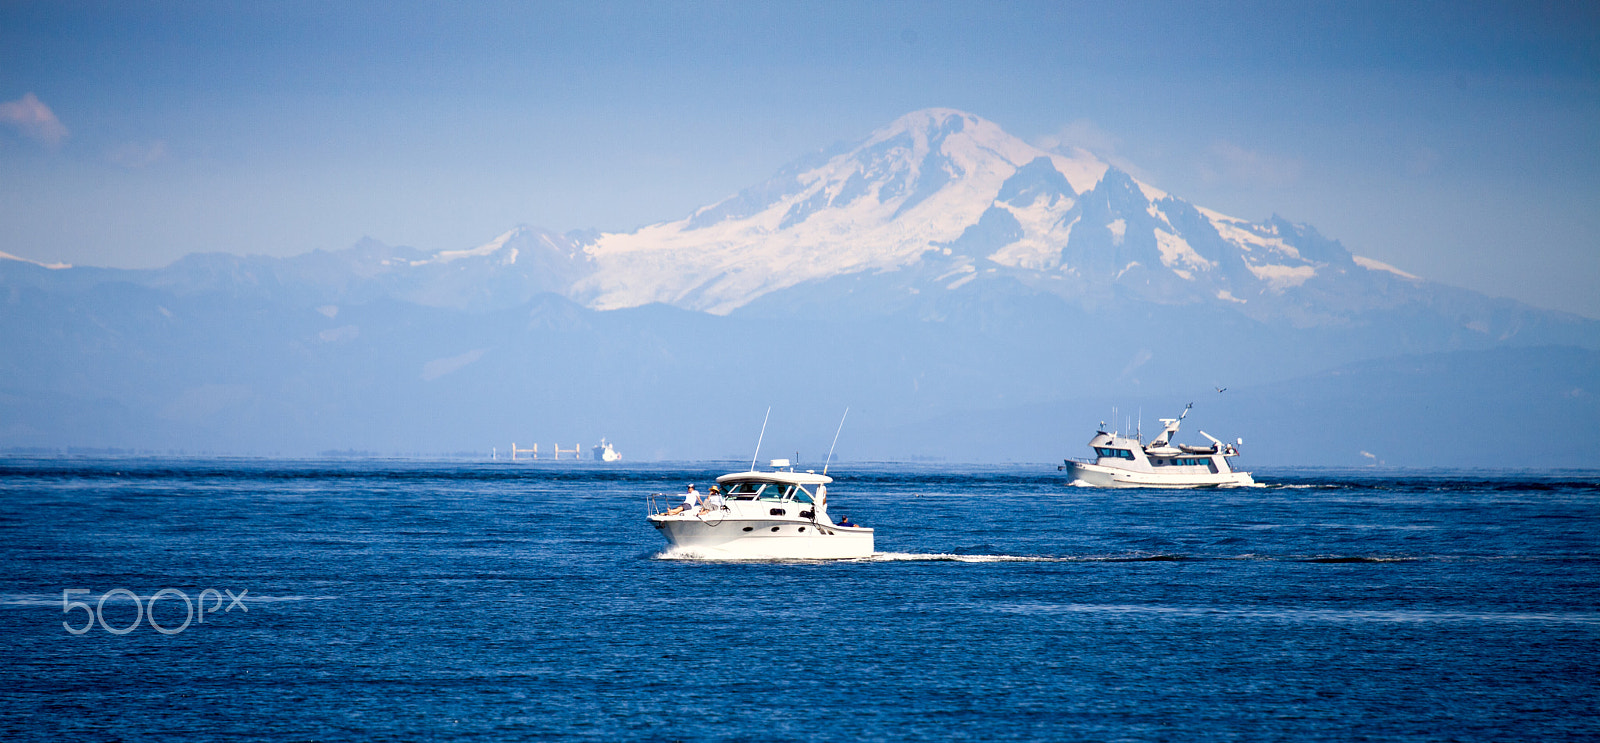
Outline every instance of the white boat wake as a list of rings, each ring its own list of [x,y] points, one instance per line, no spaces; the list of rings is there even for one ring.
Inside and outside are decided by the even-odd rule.
[[[1094,561],[1096,558],[958,554],[950,553],[920,553],[876,552],[868,557],[846,559],[842,562],[891,562],[914,561],[982,563],[1009,562],[1077,562]],[[670,548],[654,555],[654,559],[665,560],[732,562],[816,562],[819,560],[788,557],[749,555],[730,555],[706,553],[689,548]]]
[[[879,562],[918,561],[940,561],[978,563],[1011,562],[1082,562],[1084,558],[999,555],[984,555],[941,553],[874,553],[869,560]]]
[[[1213,561],[1275,561],[1322,564],[1414,562],[1420,560],[1437,559],[1427,556],[1319,555],[1261,555],[1252,553],[1239,555],[1191,555],[1164,553],[1072,556],[1042,556],[936,553],[874,552],[868,557],[827,560],[843,562],[946,562],[973,563],[1123,563]],[[702,552],[689,548],[670,548],[654,555],[653,559],[716,562],[793,562],[810,563],[824,561],[816,558],[799,558],[788,556],[733,555]]]

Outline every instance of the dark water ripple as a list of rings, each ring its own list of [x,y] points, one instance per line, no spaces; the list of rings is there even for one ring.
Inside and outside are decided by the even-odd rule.
[[[835,471],[834,512],[880,528],[877,557],[851,562],[734,563],[663,559],[658,535],[642,523],[645,494],[705,481],[739,464],[603,467],[393,462],[279,462],[170,460],[0,460],[0,737],[381,739],[764,740],[1592,740],[1600,738],[1600,477],[1597,473],[1298,471],[1259,473],[1272,487],[1219,492],[1113,492],[1065,487],[1052,467],[852,466]],[[161,588],[247,590],[246,611],[219,612],[173,636],[142,626],[125,635],[65,632],[61,589],[131,589],[144,603]],[[133,621],[133,601],[114,597],[102,609],[113,627]],[[182,623],[184,605],[168,596],[157,613],[165,627]]]

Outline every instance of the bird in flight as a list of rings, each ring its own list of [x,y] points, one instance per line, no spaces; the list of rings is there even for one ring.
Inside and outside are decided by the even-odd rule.
[[[1226,391],[1226,387],[1217,386],[1215,388],[1218,393],[1222,393],[1222,392]]]

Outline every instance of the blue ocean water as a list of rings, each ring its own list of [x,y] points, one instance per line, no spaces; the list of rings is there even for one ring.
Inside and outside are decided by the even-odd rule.
[[[854,464],[833,468],[832,512],[877,528],[878,557],[865,561],[768,563],[663,559],[661,537],[644,523],[645,494],[708,480],[738,464],[643,465],[6,459],[0,472],[0,737],[366,740],[1297,740],[1597,740],[1600,730],[1600,473],[1257,471],[1273,487],[1224,491],[1108,491],[1067,487],[1053,466],[959,467]],[[202,625],[184,608],[207,588]]]

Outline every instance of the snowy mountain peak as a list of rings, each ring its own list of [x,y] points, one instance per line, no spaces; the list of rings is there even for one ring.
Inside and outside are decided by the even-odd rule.
[[[539,292],[556,292],[596,309],[609,310],[658,303],[724,315],[766,296],[841,277],[879,275],[888,292],[930,299],[947,292],[978,292],[997,281],[1017,282],[1089,307],[1131,298],[1168,306],[1207,303],[1258,317],[1293,315],[1307,322],[1396,300],[1392,283],[1419,280],[1391,266],[1359,257],[1308,227],[1276,217],[1257,223],[1201,208],[1135,178],[1081,149],[1039,149],[978,116],[953,109],[933,108],[908,113],[856,142],[796,160],[769,179],[675,221],[654,224],[628,233],[555,234],[520,226],[474,248],[425,254],[384,252],[383,271],[409,269],[415,275],[382,279],[413,301],[436,306],[507,306]],[[1331,296],[1343,297],[1339,309],[1329,309]]]
[[[848,274],[898,272],[929,261],[928,271],[905,273],[908,290],[920,292],[915,275],[939,275],[938,286],[952,292],[980,278],[1010,277],[1045,287],[1050,292],[1095,302],[1116,290],[1168,305],[1213,301],[1269,313],[1290,292],[1317,280],[1360,283],[1364,274],[1412,278],[1397,269],[1362,259],[1307,227],[1276,218],[1258,224],[1201,208],[1137,180],[1083,150],[1045,151],[1010,135],[994,123],[960,110],[933,108],[908,113],[855,144],[792,163],[769,180],[677,221],[652,225],[630,233],[603,233],[581,248],[593,269],[568,295],[599,310],[659,302],[723,315],[772,292]]]
[[[1062,154],[1046,152],[1008,134],[993,123],[967,113],[946,109],[928,109],[903,116],[855,145],[820,161],[798,161],[770,180],[676,222],[653,225],[631,233],[604,233],[584,249],[597,270],[574,289],[574,297],[596,308],[609,309],[659,302],[723,315],[769,292],[842,274],[903,269],[929,253],[948,254],[960,245],[987,244],[981,238],[963,238],[982,221],[1003,190],[1009,203],[1048,210],[1069,208],[1073,195],[1098,183],[1108,166],[1086,153]],[[1011,181],[1026,166],[1022,180]]]

